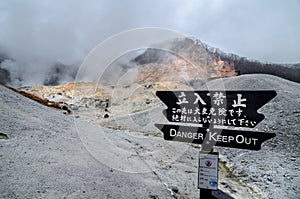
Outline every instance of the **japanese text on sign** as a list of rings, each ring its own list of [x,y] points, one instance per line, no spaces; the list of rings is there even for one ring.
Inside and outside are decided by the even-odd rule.
[[[219,91],[177,91],[173,92],[165,91],[158,91],[157,96],[169,107],[165,111],[165,115],[170,122],[189,123],[197,123],[207,127],[211,125],[243,127],[247,127],[252,128],[254,127],[265,118],[262,114],[257,113],[257,110],[276,95],[276,91],[225,91],[227,92]]]

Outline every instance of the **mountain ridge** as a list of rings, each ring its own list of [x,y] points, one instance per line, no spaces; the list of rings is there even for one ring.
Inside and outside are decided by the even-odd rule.
[[[140,74],[141,76],[137,82],[143,82],[146,76],[149,76],[148,80],[153,81],[158,81],[162,75],[161,72],[167,73],[163,76],[170,76],[170,79],[164,77],[163,79],[168,80],[174,80],[176,76],[171,74],[168,70],[174,72],[174,68],[187,72],[190,77],[182,77],[181,80],[186,81],[204,78],[205,79],[233,76],[247,74],[268,74],[280,77],[296,82],[300,83],[300,63],[292,64],[267,63],[239,56],[232,53],[227,53],[217,48],[211,46],[197,39],[185,38],[174,38],[167,41],[151,46],[142,53],[131,60],[131,64],[137,64],[142,66]],[[75,81],[78,66],[67,65],[57,61],[56,63],[52,64],[47,73],[49,75],[43,80],[43,85],[58,85],[66,82]],[[14,62],[15,60],[5,53],[2,50],[0,54],[0,82],[4,84],[12,84],[14,80],[11,78],[18,79],[21,83],[24,77],[18,76],[13,78],[9,68],[3,66],[7,60]],[[153,70],[162,70],[160,65],[165,65],[164,70],[156,72]],[[148,65],[148,69],[144,69]]]
[[[197,66],[197,64],[202,65],[208,64],[200,60],[200,62],[195,61],[193,56],[188,56],[196,52],[196,50],[188,52],[184,49],[190,48],[195,49],[199,49],[205,56],[207,62],[213,62],[215,63],[210,63],[210,67],[216,67],[217,64],[221,65],[216,71],[212,71],[214,78],[247,74],[268,74],[273,75],[287,79],[296,82],[300,83],[300,63],[292,64],[288,64],[266,63],[255,60],[251,60],[245,57],[242,57],[232,53],[226,53],[220,49],[216,48],[204,43],[197,39],[193,39],[187,38],[182,39],[176,38],[178,39],[172,39],[167,42],[169,42],[168,47],[172,53],[178,53],[188,59],[192,63]],[[166,56],[166,52],[162,53],[161,49],[148,48],[144,53],[133,59],[133,61],[143,65],[152,63],[156,61],[159,62]],[[204,56],[199,54],[194,56],[197,57]],[[237,71],[237,74],[233,73]],[[165,43],[161,45],[166,45]]]

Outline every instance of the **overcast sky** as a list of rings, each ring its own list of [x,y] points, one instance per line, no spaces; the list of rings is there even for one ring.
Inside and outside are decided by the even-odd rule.
[[[275,62],[300,62],[300,0],[294,0],[172,0],[83,0],[0,0],[0,47],[11,55],[14,59],[26,62],[43,62],[60,61],[67,64],[77,61],[81,61],[95,45],[112,35],[128,29],[144,27],[156,27],[169,28],[197,38],[206,43],[222,50],[262,61]]]

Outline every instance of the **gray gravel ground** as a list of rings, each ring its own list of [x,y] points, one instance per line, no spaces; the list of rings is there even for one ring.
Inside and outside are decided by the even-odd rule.
[[[10,139],[0,139],[0,198],[113,198],[171,198],[171,193],[156,175],[150,172],[146,173],[131,173],[119,171],[106,166],[93,157],[86,149],[79,138],[73,119],[53,109],[46,107],[4,88],[0,85],[0,131]],[[83,123],[88,128],[94,128],[89,123]],[[113,130],[105,129],[108,132]]]
[[[299,156],[300,118],[300,85],[296,83],[273,76],[269,75],[255,74],[257,75],[246,75],[221,79],[212,80],[197,90],[218,90],[222,89],[231,90],[276,90],[277,96],[259,111],[267,117],[254,130],[276,133],[276,137],[264,143],[260,151],[252,151],[246,150],[215,147],[222,155],[222,159],[230,169],[233,175],[239,179],[240,187],[232,186],[236,189],[242,189],[244,185],[249,188],[249,193],[252,194],[252,198],[289,198],[294,199],[299,198],[300,188]],[[117,127],[123,129],[135,130],[139,128],[139,131],[151,134],[160,133],[151,125],[154,123],[162,123],[166,122],[164,118],[160,113],[165,107],[159,106],[153,109],[134,114],[128,117],[114,118],[106,121],[102,125]],[[247,195],[239,196],[232,194],[238,198],[247,198]]]
[[[173,198],[172,194],[184,198],[198,198],[197,181],[197,158],[199,149],[195,146],[183,143],[164,141],[159,132],[152,124],[157,123],[164,123],[165,119],[161,116],[162,106],[121,118],[108,119],[104,124],[120,130],[108,129],[69,117],[57,111],[39,104],[0,86],[0,129],[1,133],[0,140],[0,198]],[[231,170],[229,173],[220,168],[220,189],[230,194],[236,198],[299,198],[299,150],[298,146],[299,130],[299,117],[300,89],[299,84],[269,75],[245,75],[208,82],[209,89],[220,89],[225,84],[226,89],[275,89],[279,95],[273,100],[260,110],[267,118],[256,128],[264,131],[277,133],[277,137],[265,143],[260,151],[252,151],[224,148],[216,148],[221,154],[221,158]],[[180,191],[175,194],[171,189]]]
[[[247,90],[260,90],[269,89],[276,90],[277,96],[258,111],[264,114],[266,118],[257,126],[257,130],[276,133],[276,137],[263,145],[261,151],[252,151],[228,149],[224,148],[219,148],[220,152],[228,157],[228,165],[233,170],[233,174],[237,176],[244,182],[253,187],[258,187],[266,196],[266,198],[289,198],[293,199],[300,198],[300,162],[299,158],[300,152],[299,146],[300,130],[300,84],[296,83],[273,76],[267,75],[245,75],[212,81],[208,84],[208,88],[213,89],[221,88],[225,86],[226,90],[238,90],[242,89]]]

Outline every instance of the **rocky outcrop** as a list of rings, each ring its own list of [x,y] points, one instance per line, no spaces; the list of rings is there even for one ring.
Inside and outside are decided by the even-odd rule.
[[[0,178],[0,198],[118,198],[159,198],[170,199],[174,198],[163,183],[146,164],[142,164],[145,160],[142,158],[131,158],[136,156],[136,151],[141,152],[139,147],[147,144],[150,146],[158,142],[162,146],[163,139],[147,137],[142,137],[142,140],[129,135],[121,139],[127,132],[119,132],[103,128],[104,135],[98,126],[78,120],[75,121],[72,117],[68,117],[55,111],[36,103],[5,88],[0,85],[0,136],[1,176],[6,176]],[[96,135],[102,135],[100,140],[90,137],[88,139],[94,142],[92,146],[100,147],[104,150],[96,152],[100,155],[113,163],[114,167],[109,167],[110,165],[100,159],[95,158],[88,149],[83,140],[82,134],[87,132]],[[116,145],[123,147],[129,150],[128,156],[120,155],[120,149],[111,148],[115,145],[111,144],[110,140],[117,141]],[[126,168],[132,172],[121,171],[117,166],[129,165]],[[135,172],[136,168],[143,169],[144,172]],[[132,139],[132,143],[127,142]],[[110,139],[106,136],[112,136]]]
[[[63,112],[66,113],[70,114],[71,112],[71,111],[66,104],[62,103],[54,102],[44,98],[44,99],[34,94],[20,90],[18,90],[12,87],[6,85],[2,85],[5,87],[26,97],[31,99],[46,106],[52,107],[66,111],[67,112]]]
[[[185,83],[190,81],[232,76],[236,76],[238,74],[234,67],[234,63],[230,61],[225,61],[214,55],[199,41],[195,41],[186,37],[185,39],[173,39],[168,42],[168,51],[161,50],[159,47],[155,48],[150,48],[141,55],[132,60],[138,64],[142,65],[138,77],[138,82],[162,82],[166,81],[183,82]]]
[[[211,47],[207,46],[207,48],[212,55],[228,63],[232,63],[235,69],[238,73],[239,75],[248,74],[268,74],[272,75],[296,82],[300,83],[300,63],[296,64],[286,64],[266,63],[260,62],[256,60],[250,60],[244,57],[238,57],[240,56],[234,54],[226,53],[218,49],[215,49]]]
[[[23,95],[48,106],[52,106],[56,108],[59,108],[66,111],[63,113],[69,113],[83,109],[85,110],[90,109],[97,109],[103,112],[111,105],[111,98],[109,94],[102,89],[98,88],[97,84],[93,83],[81,82],[76,82],[55,86],[43,86],[23,87],[18,90],[14,88],[14,91],[18,92]]]
[[[144,53],[133,59],[134,62],[142,66],[138,78],[138,82],[143,82],[150,81],[154,82],[165,81],[165,80],[182,82],[208,79],[215,78],[235,76],[245,74],[269,74],[284,78],[291,81],[300,82],[300,64],[283,64],[265,63],[254,60],[250,60],[244,57],[240,57],[234,54],[224,52],[218,49],[212,47],[198,40],[193,40],[188,38],[182,39],[176,38],[178,39],[172,39],[160,45],[167,49],[167,51],[160,49],[159,45],[154,48],[147,49]]]

